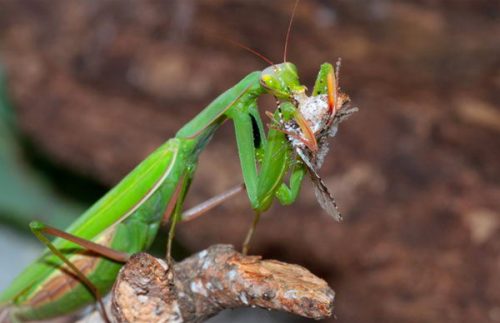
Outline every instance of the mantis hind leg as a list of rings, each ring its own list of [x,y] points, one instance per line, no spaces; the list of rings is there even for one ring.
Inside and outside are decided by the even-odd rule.
[[[51,242],[44,234],[55,236],[68,240],[77,244],[100,255],[119,262],[125,262],[129,259],[129,255],[95,243],[91,241],[80,238],[49,226],[37,221],[30,222],[30,229],[40,242],[41,242],[69,268],[82,284],[84,284],[95,297],[101,309],[101,313],[105,322],[110,322],[102,298],[103,298],[98,288],[87,278],[83,272],[79,269],[59,250]]]

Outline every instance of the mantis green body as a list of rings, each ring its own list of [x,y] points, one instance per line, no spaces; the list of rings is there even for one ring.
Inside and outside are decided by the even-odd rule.
[[[151,244],[163,219],[170,218],[173,224],[180,220],[183,203],[196,169],[198,157],[219,126],[229,118],[234,124],[243,177],[249,201],[256,215],[266,211],[271,205],[275,197],[283,204],[293,203],[299,193],[301,182],[308,169],[297,158],[284,132],[279,129],[271,128],[266,136],[257,105],[257,98],[267,92],[282,102],[274,114],[275,121],[294,119],[296,108],[295,96],[305,93],[306,88],[299,83],[296,67],[289,62],[271,66],[260,72],[251,73],[216,99],[194,118],[178,131],[175,137],[167,141],[143,161],[128,175],[64,231],[73,235],[130,254],[146,250]],[[67,314],[95,301],[95,295],[71,271],[60,258],[47,249],[39,259],[22,272],[0,296],[0,307],[8,308],[11,316],[21,320],[44,319]],[[122,264],[87,251],[79,245],[59,237],[53,240],[52,245],[83,273],[102,294],[109,291]],[[326,75],[334,73],[332,65],[324,64],[321,68],[313,93],[317,95],[326,93]],[[35,223],[31,227],[36,234],[39,225]],[[289,184],[284,183],[289,176]]]

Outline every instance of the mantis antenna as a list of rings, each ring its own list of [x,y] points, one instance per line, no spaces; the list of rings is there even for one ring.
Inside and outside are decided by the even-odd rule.
[[[296,0],[293,8],[291,17],[289,23],[286,36],[285,41],[284,49],[283,62],[286,62],[287,60],[287,54],[288,46],[290,35],[292,25],[296,11],[298,4],[300,0]]]
[[[229,39],[223,38],[227,41],[238,47],[239,47],[255,55],[270,65],[274,65],[274,63],[268,58],[262,54],[255,50],[241,43],[231,39]]]

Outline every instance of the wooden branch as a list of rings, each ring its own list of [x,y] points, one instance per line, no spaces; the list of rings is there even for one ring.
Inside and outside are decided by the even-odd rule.
[[[241,307],[260,307],[272,310],[280,310],[310,318],[319,319],[330,317],[333,313],[334,292],[325,281],[315,276],[306,269],[302,267],[273,260],[263,260],[257,256],[245,256],[235,251],[231,245],[215,245],[174,265],[174,273],[166,262],[144,253],[135,254],[121,271],[112,291],[111,312],[112,319],[117,322],[201,322],[225,309]],[[94,313],[93,318],[87,317],[86,322],[94,322],[101,317]]]

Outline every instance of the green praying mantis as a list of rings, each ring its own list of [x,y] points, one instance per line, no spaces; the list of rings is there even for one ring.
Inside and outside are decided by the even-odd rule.
[[[92,206],[63,232],[37,222],[30,223],[31,230],[48,248],[37,260],[22,272],[0,296],[1,314],[20,320],[33,320],[50,318],[70,313],[98,300],[110,289],[120,268],[130,255],[147,249],[151,244],[160,226],[171,221],[166,257],[170,260],[170,251],[176,223],[194,218],[242,189],[235,189],[191,211],[183,212],[182,207],[197,167],[198,157],[219,127],[227,120],[233,121],[245,189],[255,216],[244,242],[242,251],[247,252],[251,238],[261,214],[268,209],[276,198],[283,206],[293,203],[298,196],[303,179],[308,174],[312,181],[318,201],[328,214],[341,221],[341,216],[332,197],[317,172],[321,166],[328,150],[328,137],[334,136],[340,123],[357,109],[348,107],[349,97],[338,90],[338,71],[329,63],[322,64],[311,96],[306,95],[306,87],[300,83],[296,66],[286,60],[286,49],[284,62],[250,73],[234,86],[222,94],[142,162],[118,184]],[[277,107],[274,113],[266,112],[272,121],[266,133],[256,100],[265,93],[276,97]],[[46,235],[58,236],[52,242]]]

